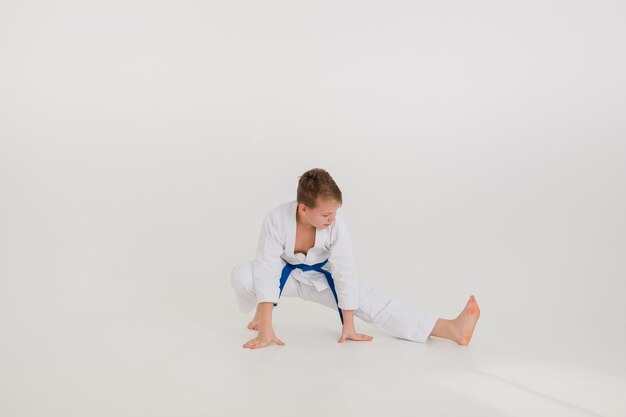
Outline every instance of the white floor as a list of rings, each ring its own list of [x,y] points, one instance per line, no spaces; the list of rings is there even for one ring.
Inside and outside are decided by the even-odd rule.
[[[464,347],[432,336],[425,345],[391,337],[357,319],[357,330],[373,335],[373,341],[337,343],[340,323],[336,311],[295,298],[283,298],[274,313],[276,333],[287,345],[251,350],[240,347],[255,334],[244,327],[250,318],[238,312],[225,276],[218,295],[207,296],[202,286],[182,297],[180,288],[154,296],[156,289],[116,291],[114,287],[34,290],[23,287],[5,302],[0,322],[2,331],[0,389],[2,399],[1,416],[12,416],[231,416],[315,416],[324,415],[371,416],[457,415],[480,416],[626,416],[626,367],[623,359],[626,343],[619,318],[598,323],[588,315],[580,315],[577,322],[555,315],[537,315],[532,308],[513,312],[477,294],[482,313],[471,344]],[[461,308],[466,300],[454,300]]]

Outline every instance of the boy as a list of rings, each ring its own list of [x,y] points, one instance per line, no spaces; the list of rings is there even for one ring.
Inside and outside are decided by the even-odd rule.
[[[467,345],[470,341],[481,310],[472,294],[461,314],[452,320],[437,318],[430,314],[416,311],[395,299],[381,295],[364,283],[358,282],[351,244],[346,221],[337,210],[342,204],[342,193],[326,169],[314,168],[304,173],[299,179],[296,200],[283,203],[266,214],[257,247],[255,259],[235,266],[231,271],[231,283],[236,292],[240,311],[247,313],[256,307],[256,313],[247,329],[258,331],[258,336],[243,344],[244,348],[256,349],[275,343],[282,346],[284,342],[277,338],[272,326],[272,311],[281,296],[297,296],[338,310],[343,329],[338,342],[342,344],[345,340],[362,341],[371,341],[374,337],[355,332],[354,315],[395,337],[424,343],[430,335],[452,340],[461,345]]]

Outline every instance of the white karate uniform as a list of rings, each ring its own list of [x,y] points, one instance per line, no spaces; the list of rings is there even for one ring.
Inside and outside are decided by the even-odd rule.
[[[294,254],[296,231],[297,200],[292,200],[275,207],[264,218],[254,260],[235,265],[231,271],[231,283],[235,291],[240,311],[248,314],[261,302],[279,303],[279,285],[281,273],[286,263],[312,265],[329,260],[322,268],[332,274],[338,301],[334,297],[324,274],[314,270],[304,271],[298,268],[292,270],[280,296],[295,296],[325,305],[333,309],[354,310],[355,316],[395,337],[425,343],[434,327],[437,317],[431,314],[418,311],[395,299],[384,296],[358,280],[347,223],[339,210],[334,221],[328,228],[316,228],[315,245],[305,255],[301,253]]]

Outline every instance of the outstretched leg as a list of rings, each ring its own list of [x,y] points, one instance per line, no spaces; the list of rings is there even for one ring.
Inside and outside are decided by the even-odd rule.
[[[425,343],[430,335],[452,340],[462,345],[468,344],[471,338],[480,313],[478,305],[472,294],[465,308],[458,317],[453,320],[439,319],[435,315],[417,310],[395,298],[389,297],[371,288],[368,284],[361,282],[359,286],[359,309],[355,311],[355,315],[364,321],[378,328],[395,337],[418,342]],[[337,306],[333,296],[329,288],[318,293],[314,288],[302,286],[301,290],[303,299],[316,302],[336,310]]]

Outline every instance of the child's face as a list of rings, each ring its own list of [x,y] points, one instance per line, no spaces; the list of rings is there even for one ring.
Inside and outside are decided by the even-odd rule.
[[[318,198],[316,207],[311,209],[303,204],[301,206],[303,217],[312,225],[317,228],[327,228],[334,222],[337,210],[337,209],[341,207],[339,203],[334,200],[331,200]]]

